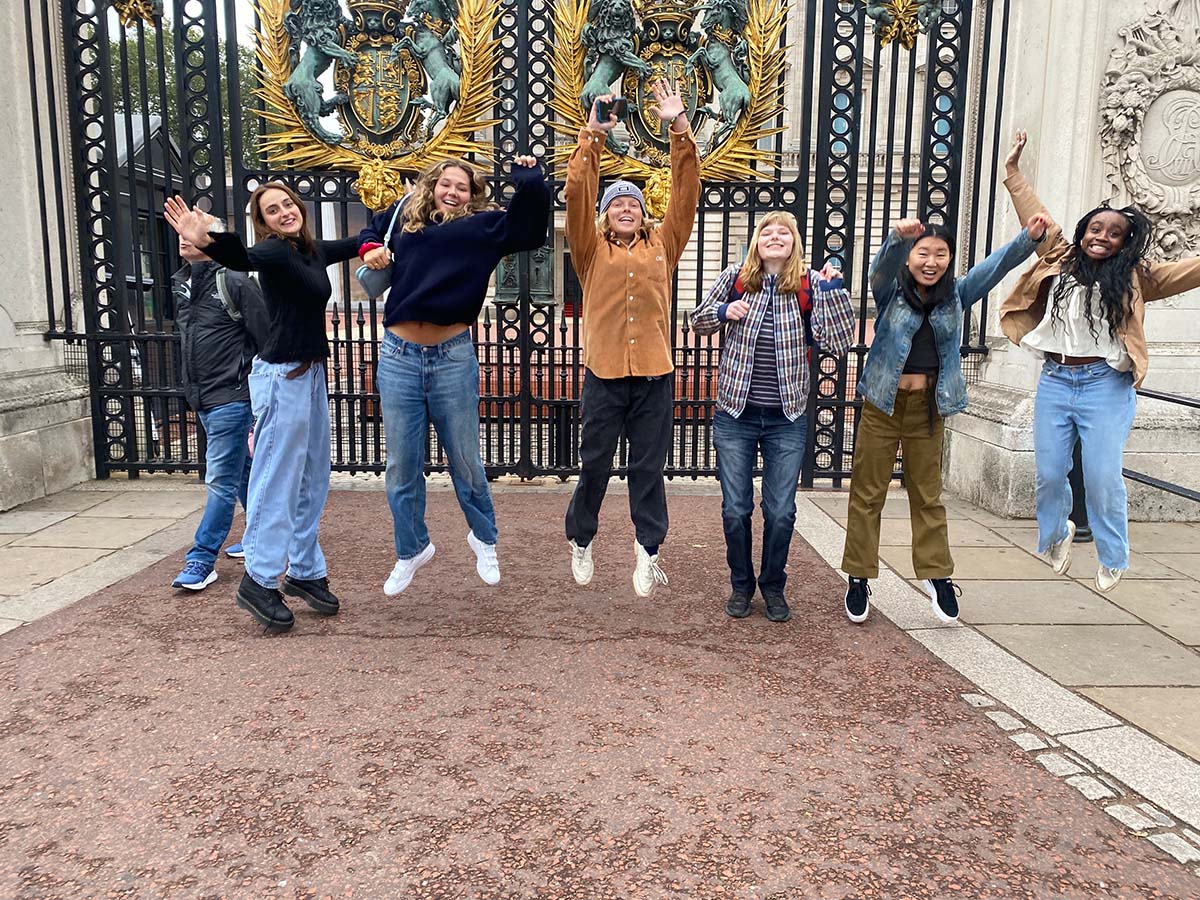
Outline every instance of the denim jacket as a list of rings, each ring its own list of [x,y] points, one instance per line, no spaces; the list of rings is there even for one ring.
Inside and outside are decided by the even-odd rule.
[[[902,297],[898,277],[914,242],[901,238],[893,229],[869,266],[869,281],[877,309],[875,332],[857,388],[860,395],[889,416],[893,413],[900,377],[910,351],[913,338],[924,317]],[[939,414],[944,417],[960,412],[967,407],[967,389],[961,366],[960,351],[964,311],[984,297],[1011,270],[1022,263],[1035,248],[1035,241],[1023,230],[1013,241],[997,250],[956,280],[953,296],[929,313],[939,359],[935,397]]]

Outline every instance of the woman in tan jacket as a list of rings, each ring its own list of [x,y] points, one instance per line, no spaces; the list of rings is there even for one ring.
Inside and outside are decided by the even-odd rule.
[[[637,596],[647,597],[667,579],[658,565],[658,552],[668,524],[663,472],[673,430],[672,278],[691,233],[700,195],[699,155],[680,93],[662,80],[652,86],[657,114],[667,128],[671,167],[671,198],[661,225],[648,220],[642,192],[629,181],[617,181],[604,192],[596,219],[600,161],[608,132],[618,123],[616,115],[598,116],[598,105],[612,101],[611,96],[598,98],[569,162],[565,190],[567,239],[583,291],[584,383],[581,396],[581,474],[566,515],[566,535],[571,544],[573,577],[580,586],[590,583],[593,573],[592,546],[618,440],[623,429],[629,441],[628,470],[630,509],[636,532],[633,584]]]
[[[1000,325],[1006,337],[1044,361],[1035,400],[1034,432],[1039,550],[1060,575],[1069,568],[1074,526],[1068,518],[1072,503],[1068,479],[1075,442],[1081,443],[1087,514],[1096,542],[1099,565],[1095,580],[1100,592],[1114,589],[1129,564],[1126,494],[1123,477],[1123,448],[1135,417],[1136,389],[1146,377],[1148,358],[1144,328],[1145,304],[1200,286],[1200,258],[1157,264],[1144,258],[1152,241],[1153,223],[1136,208],[1111,209],[1106,205],[1089,211],[1078,222],[1071,241],[1053,224],[1036,250],[1040,259],[1022,278],[1000,309]],[[1045,209],[1018,166],[1028,136],[1020,131],[1006,160],[1006,185],[1022,224]]]

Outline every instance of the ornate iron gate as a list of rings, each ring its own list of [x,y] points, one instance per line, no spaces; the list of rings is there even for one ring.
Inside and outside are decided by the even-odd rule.
[[[669,476],[696,476],[716,473],[710,430],[720,338],[693,335],[686,316],[722,267],[739,257],[759,215],[779,206],[796,211],[814,261],[830,256],[842,264],[862,312],[857,347],[842,361],[815,354],[806,485],[848,475],[857,410],[852,390],[870,335],[865,268],[888,223],[901,215],[921,215],[960,225],[960,267],[989,251],[1009,0],[886,0],[796,0],[762,55],[786,48],[786,61],[760,89],[778,92],[793,114],[780,107],[767,119],[743,176],[706,180],[688,261],[677,274],[673,307],[677,395]],[[297,168],[277,161],[289,147],[259,92],[264,10],[282,15],[300,0],[62,0],[62,23],[67,65],[76,222],[81,252],[82,331],[67,314],[47,335],[87,348],[98,474],[201,470],[204,438],[178,387],[178,351],[168,281],[179,258],[160,211],[164,194],[176,192],[204,203],[244,235],[248,193],[265,179],[286,180],[310,203],[319,235],[356,232],[364,216],[356,173],[327,167]],[[480,355],[483,457],[490,475],[570,475],[578,470],[578,397],[582,379],[579,311],[565,242],[559,229],[552,246],[502,265],[495,294],[473,329]],[[579,0],[502,0],[484,5],[494,14],[493,99],[474,138],[494,146],[494,183],[500,196],[511,157],[528,150],[542,157],[554,174],[555,149],[571,138],[554,103],[565,11],[587,12]],[[382,305],[356,295],[349,267],[341,267],[329,313],[329,380],[336,471],[382,471],[384,453],[374,375]],[[592,0],[635,9],[644,24],[655,16],[659,45],[670,21],[686,23],[674,39],[689,48],[702,38],[702,11],[692,0]],[[439,0],[340,0],[353,14],[401,15],[409,5]],[[721,0],[766,22],[777,0]],[[977,326],[964,338],[964,355],[984,352],[985,337]],[[29,48],[51,50],[30,25]],[[264,134],[275,144],[271,163],[260,153]],[[429,449],[432,470],[444,464],[435,440]],[[561,182],[556,179],[556,210],[561,213]],[[983,173],[971,179],[964,191],[963,171]]]

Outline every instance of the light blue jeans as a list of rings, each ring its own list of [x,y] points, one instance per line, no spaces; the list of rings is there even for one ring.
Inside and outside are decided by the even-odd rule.
[[[244,544],[247,574],[262,587],[277,588],[284,572],[299,580],[319,579],[327,575],[325,557],[318,541],[318,525],[328,494],[330,475],[330,421],[324,364],[313,364],[307,372],[291,380],[285,377],[299,366],[297,362],[271,363],[255,358],[249,381],[253,411],[257,419]]]
[[[228,535],[238,500],[246,508],[251,460],[248,448],[248,436],[252,420],[251,402],[236,401],[198,412],[206,437],[206,481],[208,492],[203,516],[195,535],[193,546],[186,555],[187,560],[213,565],[222,544]]]
[[[479,365],[469,331],[436,345],[428,346],[407,342],[386,331],[381,346],[377,377],[387,449],[386,488],[393,519],[397,559],[409,559],[421,553],[431,541],[425,523],[426,488],[424,472],[429,423],[434,427],[445,454],[458,502],[474,535],[485,544],[496,544],[497,534],[493,504],[480,453],[479,401]]]
[[[1037,518],[1039,530],[1039,553],[1067,536],[1067,523],[1073,502],[1068,480],[1076,437],[1081,445],[1087,516],[1093,533],[1100,564],[1113,569],[1127,569],[1129,562],[1126,489],[1123,476],[1123,449],[1134,421],[1136,402],[1132,373],[1119,373],[1103,361],[1082,366],[1067,366],[1048,360],[1044,363],[1037,390],[1034,419]]]

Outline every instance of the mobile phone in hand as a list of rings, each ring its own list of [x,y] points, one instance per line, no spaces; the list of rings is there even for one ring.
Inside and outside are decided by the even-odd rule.
[[[626,97],[615,97],[611,101],[597,100],[597,117],[598,121],[603,122],[607,121],[611,115],[615,115],[619,121],[625,120],[628,115],[628,102]]]

